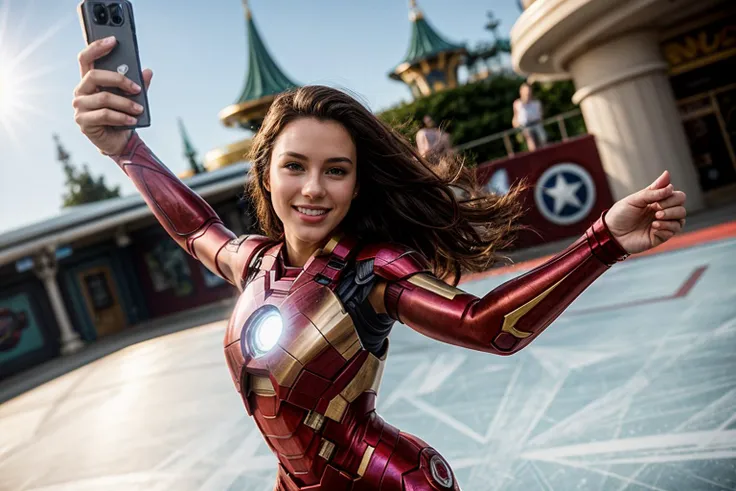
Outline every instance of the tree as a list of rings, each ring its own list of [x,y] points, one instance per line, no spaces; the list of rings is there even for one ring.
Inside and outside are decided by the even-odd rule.
[[[67,192],[63,195],[63,207],[69,207],[103,200],[121,196],[119,185],[112,188],[108,188],[104,180],[104,176],[101,176],[96,179],[92,176],[87,165],[83,165],[82,171],[78,170],[71,162],[70,154],[65,150],[60,141],[58,135],[54,134],[53,138],[56,144],[57,155],[57,159],[62,165],[66,178],[65,184],[67,188]]]
[[[525,79],[513,73],[501,73],[480,81],[444,91],[387,109],[377,116],[392,126],[413,143],[415,134],[421,126],[421,121],[425,114],[430,114],[435,121],[452,135],[453,143],[457,145],[507,130],[512,129],[513,102],[519,95],[519,88]],[[571,101],[575,86],[570,82],[558,82],[547,84],[534,85],[534,94],[542,103],[547,118],[576,108]],[[503,141],[499,140],[473,148],[466,156],[470,165],[507,156]],[[567,122],[568,136],[578,135],[586,132],[582,116]],[[551,142],[560,139],[559,129],[554,124],[546,127]],[[512,138],[515,152],[523,149],[523,142]]]

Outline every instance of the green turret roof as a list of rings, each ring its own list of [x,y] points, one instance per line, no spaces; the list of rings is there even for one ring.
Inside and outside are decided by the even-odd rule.
[[[259,34],[246,2],[244,2],[247,20],[248,62],[248,71],[245,86],[236,103],[238,104],[259,99],[265,96],[277,94],[297,86],[297,84],[290,80],[283,72],[273,59],[267,50]]]
[[[192,144],[187,133],[181,118],[178,118],[178,124],[181,138],[182,138],[184,149],[184,154],[187,159],[191,169],[195,174],[199,173],[204,172],[204,170],[200,163],[196,159],[197,152]]]
[[[413,1],[409,19],[412,21],[410,43],[406,54],[399,66],[407,63],[411,65],[425,59],[430,58],[442,52],[455,51],[465,49],[465,45],[452,43],[441,36],[427,21],[421,11],[416,8]]]

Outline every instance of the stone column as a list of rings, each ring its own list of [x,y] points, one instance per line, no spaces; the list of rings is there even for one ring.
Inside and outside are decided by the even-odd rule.
[[[55,251],[52,247],[37,254],[34,258],[34,273],[42,280],[60,329],[61,338],[60,341],[62,355],[67,355],[80,350],[84,345],[78,334],[73,328],[66,309],[56,278],[57,269]]]
[[[670,171],[674,185],[687,193],[689,212],[704,207],[702,193],[687,141],[667,74],[667,64],[661,53],[656,32],[640,31],[625,34],[592,48],[576,58],[568,65],[577,89],[572,101],[580,105],[589,133],[594,135],[614,198],[619,199],[648,185],[665,170]]]

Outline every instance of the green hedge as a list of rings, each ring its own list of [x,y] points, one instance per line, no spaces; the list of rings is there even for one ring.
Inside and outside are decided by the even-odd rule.
[[[414,143],[414,136],[421,125],[421,121],[425,114],[430,114],[436,122],[451,133],[454,144],[460,144],[510,129],[513,115],[512,103],[518,97],[520,85],[524,82],[523,78],[513,74],[500,74],[478,82],[465,85],[393,107],[378,114],[381,119],[394,127]],[[577,108],[571,101],[575,86],[570,82],[559,82],[550,84],[537,84],[533,86],[535,96],[542,101],[546,118]],[[501,139],[472,149],[467,154],[469,164],[505,157],[507,152]],[[568,136],[583,134],[586,130],[581,116],[567,121]],[[561,136],[558,128],[555,124],[546,126],[550,141],[560,140]],[[515,151],[525,150],[525,144],[520,136],[512,140]]]

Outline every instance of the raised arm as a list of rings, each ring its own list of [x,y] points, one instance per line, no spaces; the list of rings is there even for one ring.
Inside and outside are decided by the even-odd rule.
[[[134,131],[120,155],[111,156],[135,185],[159,222],[175,242],[200,261],[211,271],[241,289],[244,273],[253,255],[267,242],[265,238],[258,236],[245,236],[238,238],[228,229],[207,202],[189,188],[158,159]]]
[[[246,272],[252,258],[267,242],[267,238],[256,236],[235,238],[207,203],[178,179],[151,151],[136,134],[126,128],[136,124],[135,115],[140,114],[143,108],[129,99],[104,89],[114,87],[130,95],[144,90],[123,74],[94,68],[95,61],[109,54],[116,44],[114,37],[91,43],[80,52],[78,59],[82,78],[74,92],[73,106],[75,110],[75,120],[81,130],[101,152],[112,157],[133,182],[159,222],[173,239],[190,254],[202,262],[210,270],[242,290]],[[148,89],[153,73],[147,69],[142,72],[144,89]]]
[[[448,286],[429,273],[426,262],[416,253],[389,246],[378,246],[364,250],[358,260],[373,259],[376,274],[386,280],[383,301],[387,314],[423,334],[443,342],[472,349],[504,355],[512,354],[526,346],[555,320],[575,298],[614,263],[626,257],[626,252],[617,244],[601,218],[596,221],[581,238],[561,253],[535,269],[496,288],[480,299],[459,289]]]

